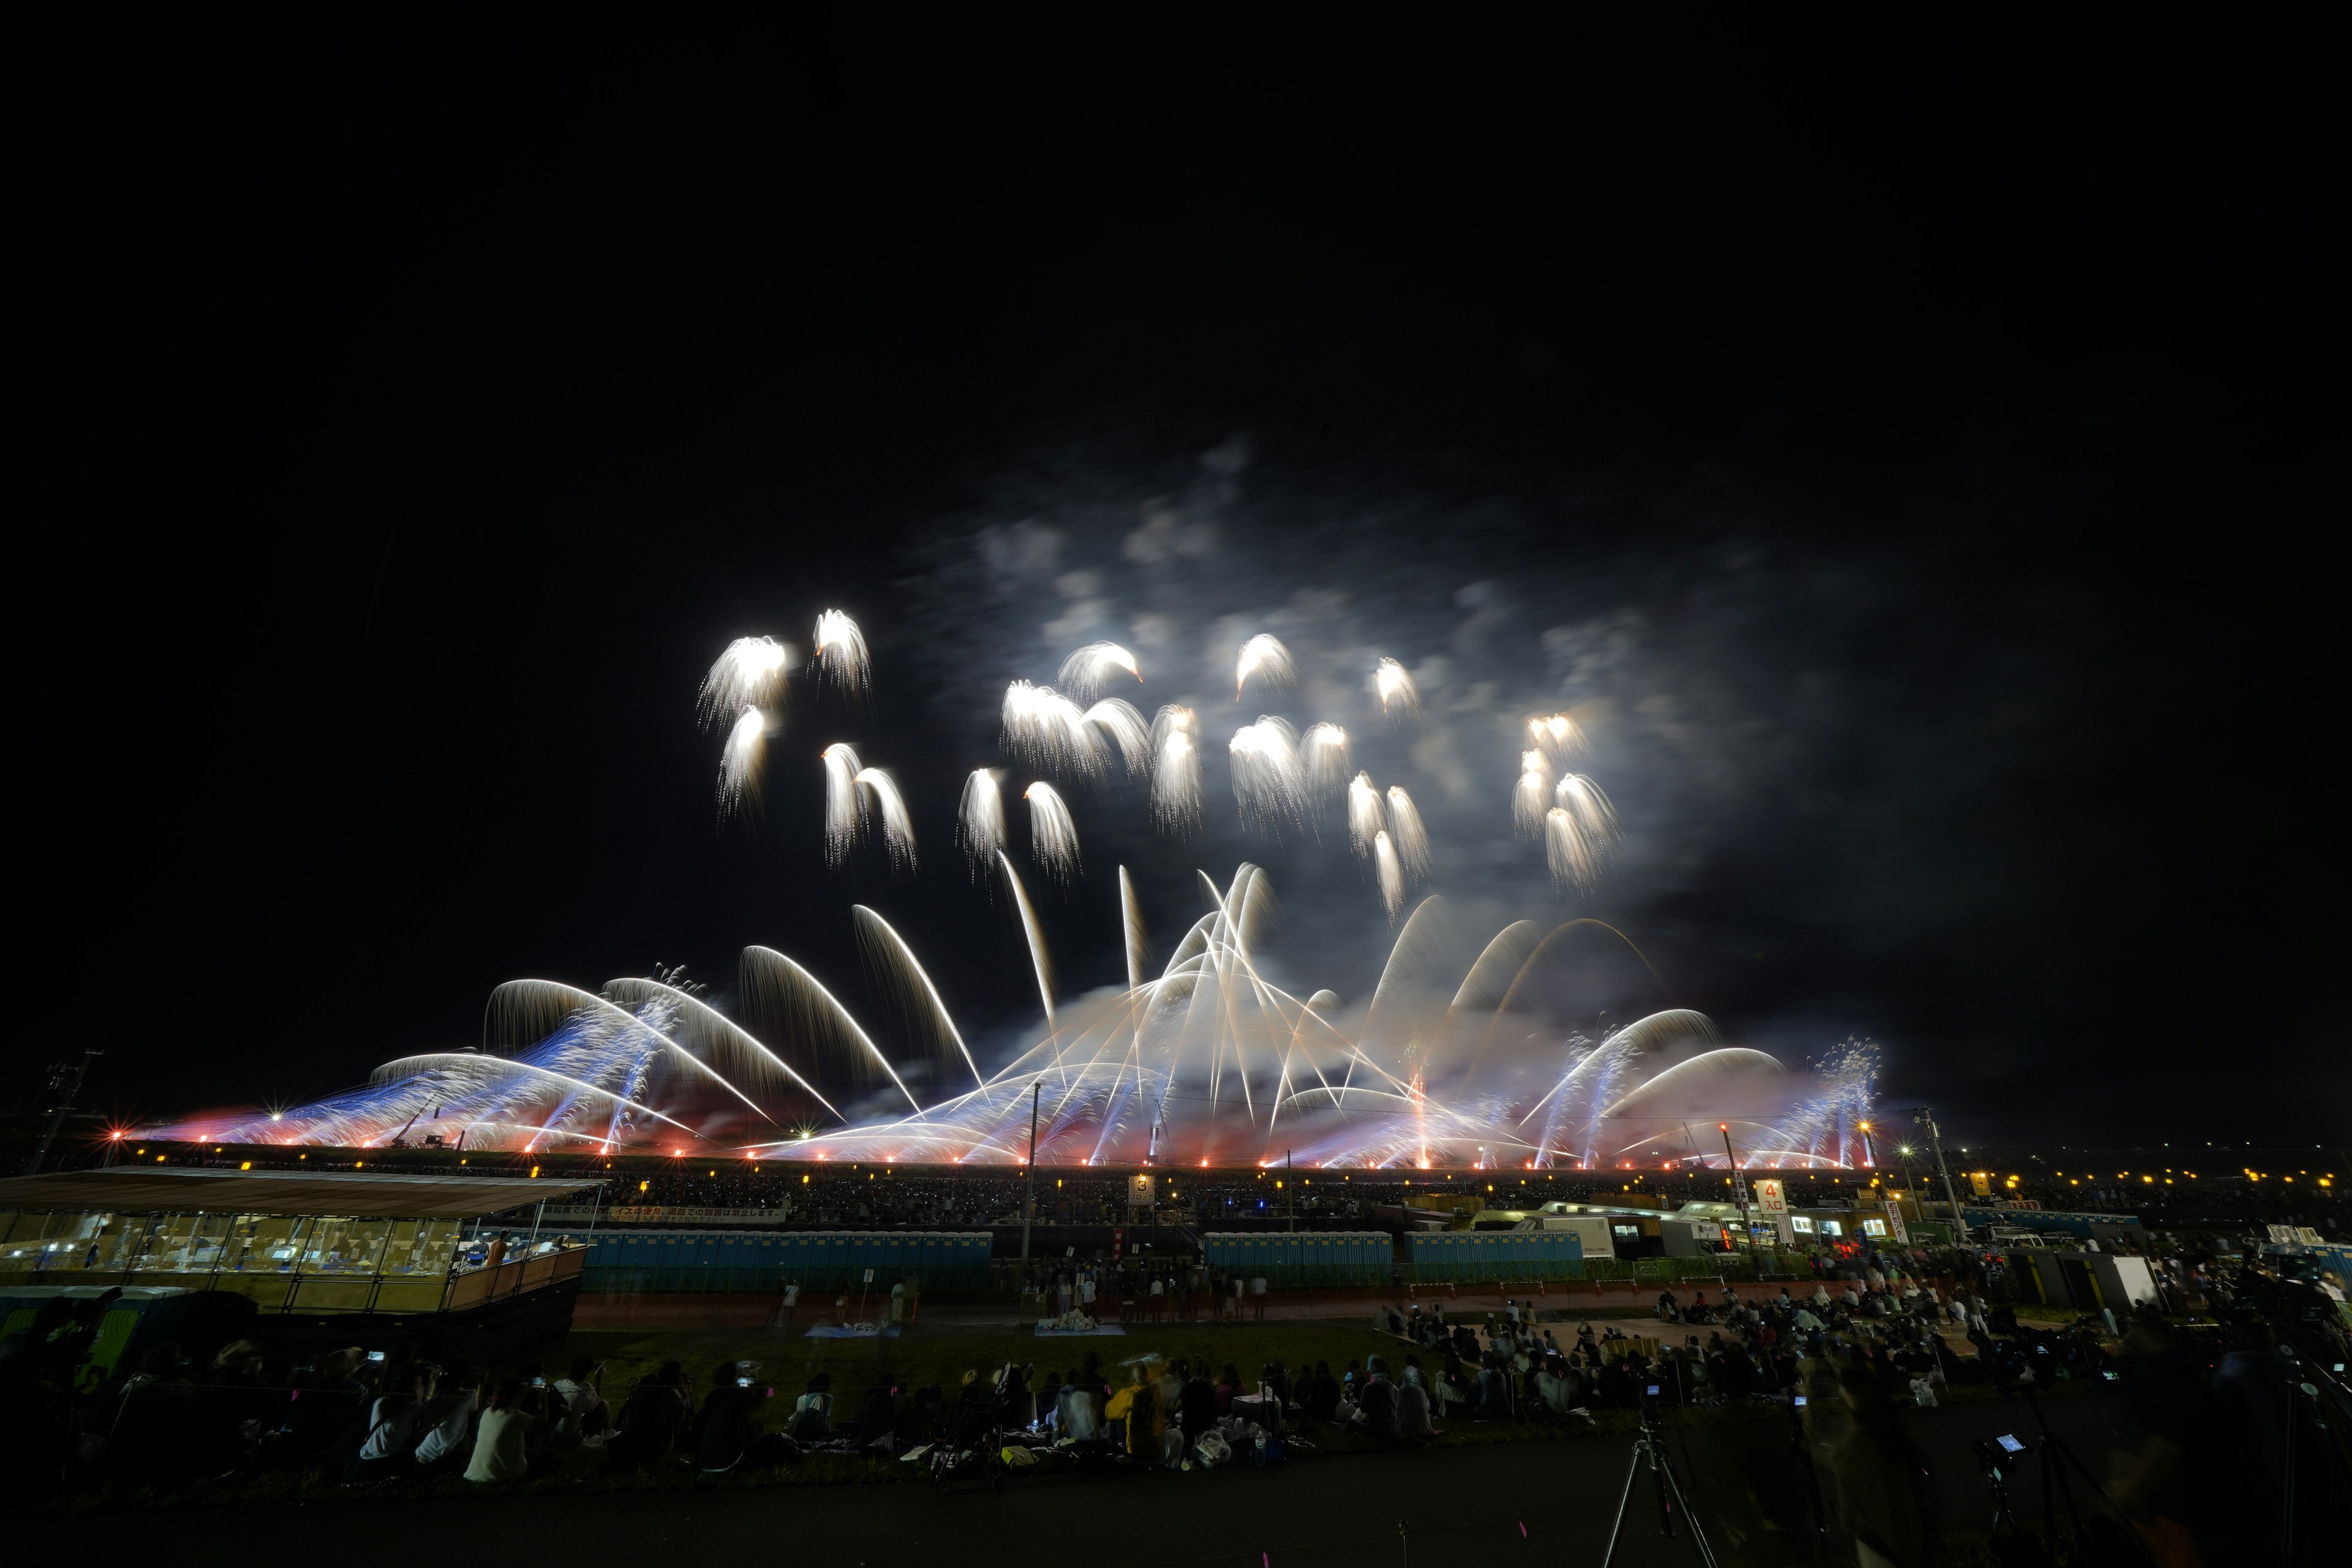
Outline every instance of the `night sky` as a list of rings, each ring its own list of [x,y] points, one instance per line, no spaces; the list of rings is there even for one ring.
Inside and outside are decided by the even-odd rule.
[[[779,947],[861,996],[848,905],[866,900],[898,922],[971,1036],[1002,1057],[1036,1012],[1017,929],[952,847],[956,790],[995,750],[997,696],[1099,636],[1143,658],[1140,706],[1196,698],[1212,741],[1203,836],[1157,840],[1135,790],[1074,797],[1088,877],[1040,902],[1067,993],[1118,978],[1115,864],[1135,869],[1160,953],[1200,909],[1192,871],[1265,864],[1283,903],[1271,960],[1301,990],[1369,991],[1389,928],[1339,834],[1268,843],[1235,820],[1222,740],[1261,710],[1347,723],[1375,777],[1412,788],[1470,948],[1507,920],[1600,916],[1640,942],[1676,1002],[1792,1060],[1857,1037],[1883,1047],[1891,1103],[1935,1102],[1962,1142],[2285,1141],[2340,1137],[2347,1114],[2340,767],[2342,258],[2327,233],[2343,128],[2327,41],[2279,19],[2239,37],[1829,37],[1687,23],[1653,32],[1353,38],[1211,27],[1128,38],[900,31],[589,34],[559,21],[352,35],[52,29],[12,51],[20,499],[15,559],[22,944],[7,1100],[28,1103],[53,1055],[100,1045],[89,1103],[127,1118],[333,1091],[394,1055],[477,1043],[490,987],[521,974],[587,984],[681,963],[727,1005],[741,946]],[[729,638],[763,632],[803,645],[824,606],[856,616],[876,646],[872,708],[798,697],[756,822],[719,825],[695,686]],[[1599,891],[1563,899],[1508,822],[1518,722],[1566,705],[1585,718],[1628,837]],[[817,751],[837,739],[895,773],[916,813],[919,875],[824,869]],[[1304,696],[1231,704],[1232,648],[1263,628],[1300,655]],[[1658,1005],[1623,966],[1595,959],[1563,1026]],[[1420,675],[1426,724],[1388,727],[1360,688],[1379,653]]]

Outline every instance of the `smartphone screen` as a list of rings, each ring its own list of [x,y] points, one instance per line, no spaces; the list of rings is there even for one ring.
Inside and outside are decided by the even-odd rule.
[[[2025,1452],[2025,1446],[2012,1435],[2001,1435],[1996,1440],[2004,1452],[2013,1455]]]
[[[548,1385],[545,1378],[542,1376],[532,1379],[532,1386],[536,1388],[544,1388]]]
[[[371,1363],[383,1363],[386,1357],[386,1352],[382,1351],[372,1351],[367,1352],[366,1359]]]
[[[2116,1381],[2119,1379],[2119,1374],[2112,1370],[2101,1372],[2103,1378],[2107,1381]]]
[[[753,1385],[753,1379],[747,1377],[740,1377],[736,1380],[739,1387],[743,1388],[748,1388]]]
[[[1653,1384],[1647,1386],[1646,1392],[1649,1396],[1657,1396],[1660,1393],[1660,1385]]]
[[[1806,1395],[1799,1394],[1794,1397],[1794,1406],[1798,1408],[1807,1407],[1808,1400]]]

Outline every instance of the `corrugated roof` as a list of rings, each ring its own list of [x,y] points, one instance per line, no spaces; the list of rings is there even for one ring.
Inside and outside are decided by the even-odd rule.
[[[0,1209],[54,1209],[138,1213],[206,1212],[413,1218],[471,1218],[558,1198],[600,1185],[598,1179],[509,1179],[388,1174],[121,1167],[0,1179]]]

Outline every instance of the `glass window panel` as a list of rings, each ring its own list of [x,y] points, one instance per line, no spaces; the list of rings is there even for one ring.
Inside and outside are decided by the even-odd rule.
[[[334,1271],[373,1274],[385,1253],[388,1236],[392,1228],[392,1222],[380,1219],[352,1221],[343,1241],[342,1251],[343,1264]]]
[[[317,1216],[310,1220],[301,1241],[299,1267],[305,1273],[339,1271],[344,1258],[343,1245],[352,1222],[346,1217]]]
[[[149,1241],[145,1255],[137,1265],[141,1271],[180,1272],[187,1268],[192,1247],[196,1237],[200,1216],[194,1214],[176,1214],[160,1216],[160,1223]]]

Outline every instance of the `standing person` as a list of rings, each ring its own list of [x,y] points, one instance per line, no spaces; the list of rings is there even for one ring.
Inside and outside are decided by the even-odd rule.
[[[1253,1275],[1249,1280],[1254,1319],[1263,1322],[1265,1313],[1267,1281],[1263,1275]]]

